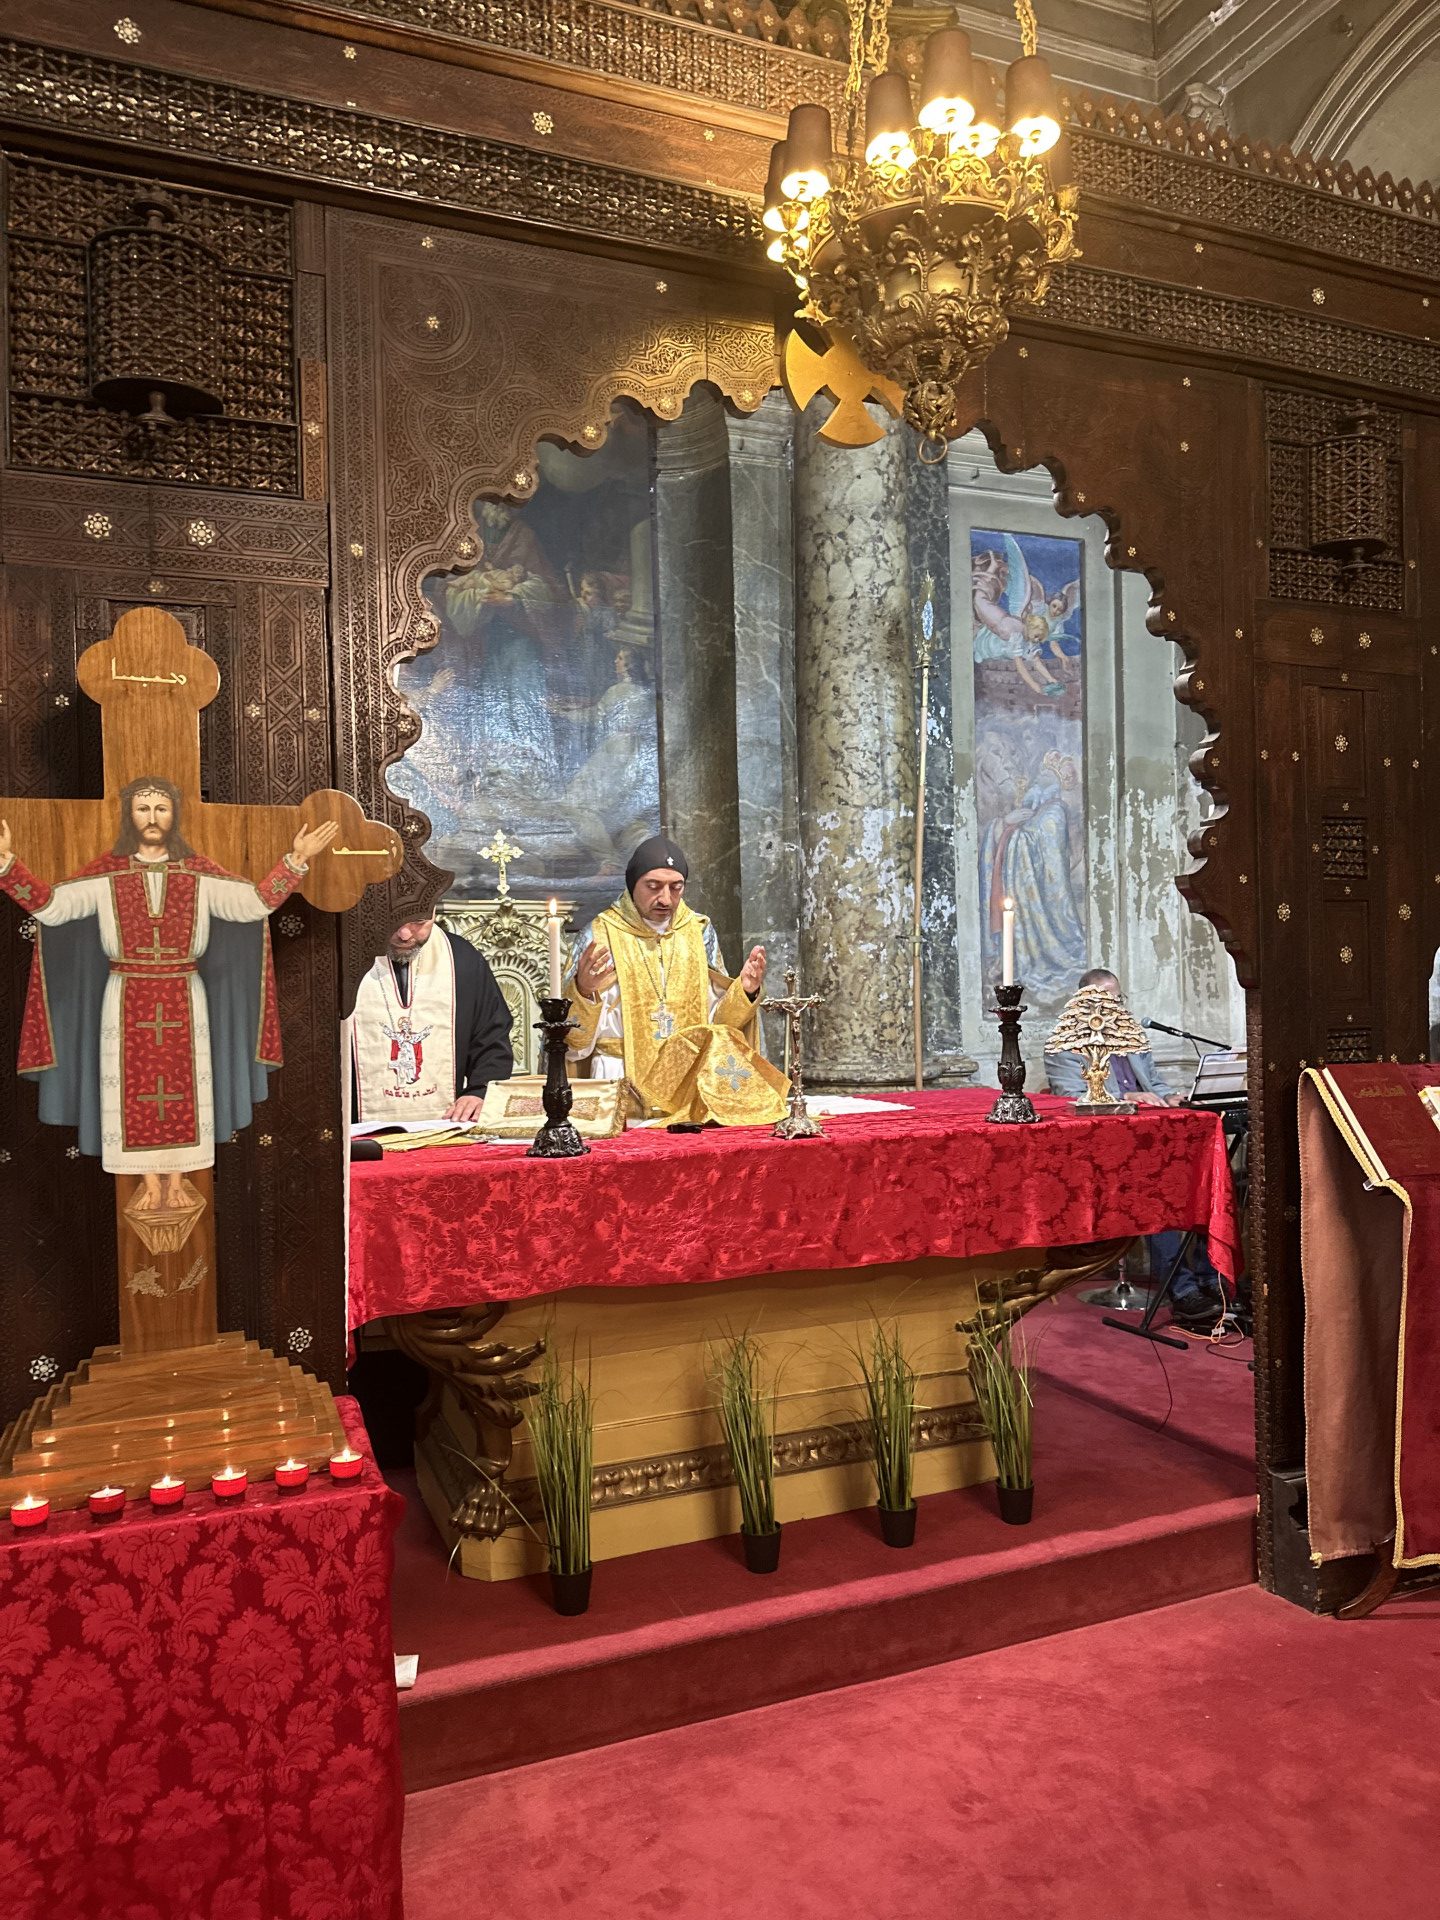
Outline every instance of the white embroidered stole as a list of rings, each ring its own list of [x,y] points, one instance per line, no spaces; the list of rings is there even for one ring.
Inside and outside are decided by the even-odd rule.
[[[455,1099],[455,963],[447,936],[438,926],[410,962],[406,997],[402,999],[390,959],[380,956],[360,984],[352,1026],[352,1049],[357,1117],[363,1120],[442,1118]]]

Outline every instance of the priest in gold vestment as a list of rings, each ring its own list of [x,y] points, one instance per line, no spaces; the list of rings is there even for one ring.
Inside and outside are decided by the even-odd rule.
[[[758,1006],[766,965],[764,948],[753,948],[737,978],[726,975],[713,925],[682,899],[689,868],[682,850],[661,835],[639,846],[626,867],[626,892],[579,934],[567,988],[576,1030],[570,1034],[571,1058],[590,1061],[591,1077],[628,1080],[634,1117],[675,1123],[772,1124],[786,1112],[786,1080],[761,1052]]]

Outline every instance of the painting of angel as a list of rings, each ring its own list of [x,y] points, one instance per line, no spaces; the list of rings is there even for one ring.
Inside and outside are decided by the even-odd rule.
[[[972,535],[972,594],[975,662],[995,660],[1008,662],[1024,685],[1041,698],[1063,699],[1066,681],[1054,671],[1063,659],[1078,659],[1081,652],[1079,542],[976,531]],[[1060,557],[1061,570],[1076,568],[1073,578],[1056,578],[1053,558]],[[1061,549],[1061,556],[1039,555],[1036,549]]]

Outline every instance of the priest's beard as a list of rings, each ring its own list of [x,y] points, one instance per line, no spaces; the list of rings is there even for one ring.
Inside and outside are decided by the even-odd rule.
[[[409,943],[397,944],[393,939],[388,945],[387,956],[393,963],[408,964],[420,953],[433,935],[433,928],[422,938]]]

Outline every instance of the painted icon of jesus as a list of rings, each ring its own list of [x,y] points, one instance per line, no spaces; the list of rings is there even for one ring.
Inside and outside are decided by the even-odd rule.
[[[141,1177],[132,1210],[142,1213],[178,1210],[187,1202],[184,1174],[214,1165],[214,1142],[249,1124],[254,1103],[265,1098],[268,1071],[282,1063],[267,917],[287,898],[338,830],[333,821],[297,831],[291,848],[257,886],[195,853],[181,835],[182,793],[164,777],[148,775],[129,783],[119,795],[120,831],[111,851],[54,886],[34,876],[14,853],[9,823],[0,820],[0,889],[38,923],[39,931],[21,1033],[19,1071],[38,1080],[40,1120],[78,1128],[80,1152],[99,1156],[108,1173]]]

